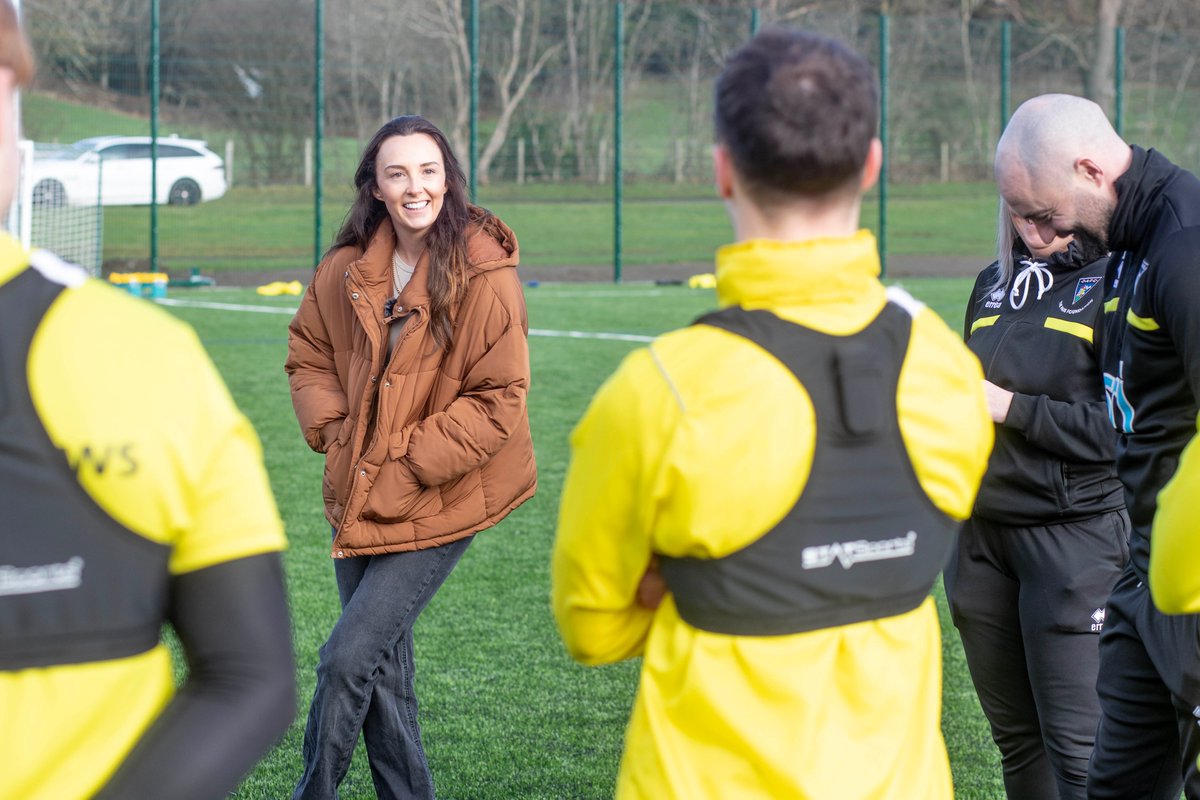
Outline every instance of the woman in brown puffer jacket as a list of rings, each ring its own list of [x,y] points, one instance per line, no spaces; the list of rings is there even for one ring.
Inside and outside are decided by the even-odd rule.
[[[367,145],[354,177],[358,195],[334,244],[321,263],[289,328],[288,372],[295,411],[308,445],[326,456],[324,487],[325,515],[333,529],[332,553],[343,612],[322,650],[304,741],[305,769],[294,798],[334,798],[362,730],[378,797],[434,798],[433,786],[421,742],[413,684],[412,624],[478,532],[493,525],[535,492],[536,472],[525,401],[530,377],[525,303],[517,274],[518,248],[514,233],[491,213],[467,203],[464,175],[441,130],[419,116],[403,116],[386,123]]]

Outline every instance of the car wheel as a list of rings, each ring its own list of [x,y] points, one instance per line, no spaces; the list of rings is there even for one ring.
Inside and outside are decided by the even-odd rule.
[[[190,179],[185,178],[177,181],[170,188],[168,199],[168,204],[179,206],[193,205],[201,201],[201,193],[200,188],[196,182]]]
[[[35,207],[59,207],[66,204],[66,194],[65,187],[57,180],[46,179],[37,183],[34,187],[32,195],[32,202]]]

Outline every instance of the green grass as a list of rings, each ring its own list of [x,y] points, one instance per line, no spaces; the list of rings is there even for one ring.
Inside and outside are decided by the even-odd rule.
[[[568,435],[598,385],[634,346],[625,342],[534,337],[530,340],[534,380],[529,402],[541,482],[537,495],[495,529],[480,535],[418,622],[415,635],[423,731],[439,792],[442,798],[610,798],[627,717],[636,687],[637,662],[589,670],[571,663],[560,645],[548,608],[548,565],[559,493],[568,457]],[[301,700],[297,720],[283,741],[246,780],[237,798],[287,797],[299,773],[303,717],[312,692],[317,651],[337,617],[338,611],[320,499],[321,458],[308,451],[296,429],[282,366],[288,317],[175,307],[171,311],[195,326],[238,401],[262,436],[268,469],[291,542],[286,560],[298,662]],[[686,323],[715,304],[712,291],[672,287],[547,284],[527,290],[531,327],[654,334]],[[1003,798],[997,759],[966,671],[957,634],[944,623],[944,728],[959,798]],[[907,280],[905,286],[956,325],[971,284],[965,279]],[[263,299],[244,289],[173,291],[173,297],[295,307],[295,298]],[[341,792],[346,800],[375,796],[361,746]],[[936,591],[942,618],[947,616],[940,586]]]
[[[159,208],[159,250],[162,268],[182,271],[196,266],[206,271],[305,268],[313,266],[313,192],[303,187],[278,186],[261,188],[235,187],[221,199],[186,208],[166,207]],[[992,187],[970,184],[908,188],[889,199],[888,252],[895,255],[961,255],[984,264],[994,244],[995,201]],[[527,199],[507,191],[496,191],[494,201],[485,193],[481,200],[519,233],[523,264],[542,267],[612,263],[613,209],[607,200],[568,200],[542,187]],[[723,205],[712,197],[652,199],[642,194],[626,201],[623,213],[624,264],[709,263],[715,248],[731,238],[731,227]],[[146,261],[149,251],[149,210],[145,207],[108,207],[104,213],[104,252],[105,260]],[[322,225],[326,244],[335,235],[350,203],[349,190],[342,185],[326,189]],[[877,231],[878,201],[869,196],[863,206],[863,225]]]
[[[101,135],[149,135],[149,123],[146,117],[58,99],[51,96],[27,91],[21,97],[22,125],[24,136],[37,142],[66,144],[85,138]],[[164,130],[163,135],[169,134],[173,130]]]

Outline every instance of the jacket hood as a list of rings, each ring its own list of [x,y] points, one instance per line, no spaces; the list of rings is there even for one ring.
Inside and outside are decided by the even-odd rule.
[[[519,246],[515,234],[505,223],[485,209],[475,206],[470,207],[471,221],[467,252],[469,264],[468,274],[472,276],[483,272],[505,267],[516,267],[519,260]]]

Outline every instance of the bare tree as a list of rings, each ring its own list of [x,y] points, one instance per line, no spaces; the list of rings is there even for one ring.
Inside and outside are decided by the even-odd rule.
[[[311,130],[314,107],[312,80],[313,31],[309,19],[295,13],[295,0],[211,0],[205,3],[205,12],[193,19],[187,36],[172,37],[183,70],[178,79],[187,85],[193,107],[210,121],[217,121],[235,130],[247,156],[249,180],[257,184],[296,181],[304,167],[302,143]],[[214,59],[211,45],[219,41],[222,55]]]
[[[120,60],[122,45],[130,42],[133,24],[143,22],[148,29],[148,12],[138,15],[127,0],[26,0],[22,7],[32,39],[37,43],[40,57],[56,65],[56,74],[71,90],[80,90],[89,83],[97,84],[102,90],[110,87],[110,72],[114,59]],[[148,35],[140,38],[148,42]]]
[[[1086,86],[1086,95],[1111,112],[1115,94],[1112,77],[1115,60],[1115,50],[1116,30],[1123,0],[1099,0],[1096,15],[1095,53],[1087,73]]]
[[[1008,0],[1010,10],[1016,20],[1030,29],[1038,31],[1043,37],[1043,44],[1066,51],[1073,55],[1080,75],[1082,93],[1111,112],[1113,97],[1112,80],[1114,61],[1115,35],[1125,0],[1068,0],[1063,4],[1048,5],[1017,0]],[[1080,29],[1092,29],[1092,36],[1079,36]],[[1133,0],[1134,5],[1148,5]]]
[[[514,115],[533,82],[538,78],[548,61],[562,49],[562,42],[549,43],[544,39],[541,27],[541,0],[506,0],[498,5],[511,19],[511,31],[506,47],[500,47],[501,64],[491,70],[491,75],[498,97],[500,107],[495,126],[479,158],[478,169],[480,183],[487,184],[492,161],[507,140]]]
[[[349,121],[356,138],[361,141],[369,137],[376,127],[394,114],[400,83],[410,67],[409,58],[404,57],[413,52],[419,39],[409,31],[407,20],[413,9],[414,0],[343,0],[339,5],[339,13],[330,18],[327,33],[327,77],[329,104],[327,112],[336,127],[343,121]]]
[[[600,162],[600,152],[610,141],[607,134],[611,127],[614,54],[612,44],[613,6],[606,0],[563,0],[563,15],[557,27],[563,31],[566,59],[559,72],[565,77],[548,84],[540,106],[551,121],[544,127],[532,120],[532,136],[537,137],[542,126],[555,133],[553,139],[545,144],[550,149],[551,167],[541,169],[557,181],[566,163],[572,165],[574,176],[591,176],[601,181],[605,165]],[[647,48],[642,47],[642,38],[655,3],[648,0],[626,7],[626,50],[631,56],[625,63],[626,80],[637,74],[647,57]],[[542,156],[540,147],[534,149],[535,162],[541,163]],[[565,115],[559,98],[566,91]]]
[[[449,126],[441,125],[456,152],[465,154],[467,147],[467,131],[469,120],[469,98],[470,50],[462,4],[459,0],[425,0],[414,5],[409,14],[409,26],[413,32],[421,35],[436,47],[440,47],[439,53],[449,66],[448,87],[451,97],[456,100],[449,109],[451,122]]]
[[[556,87],[550,87],[554,94],[548,95],[544,106],[552,119],[557,117],[558,125],[547,126],[557,134],[552,142],[547,143],[550,148],[551,166],[541,168],[556,180],[561,177],[565,160],[569,157],[574,161],[574,175],[597,174],[598,143],[603,137],[609,115],[615,54],[611,45],[613,16],[611,5],[603,0],[564,0],[563,28],[567,58],[564,71],[567,91],[565,115],[555,109],[562,106],[553,99],[561,90]],[[542,159],[541,147],[534,147],[535,159]]]

